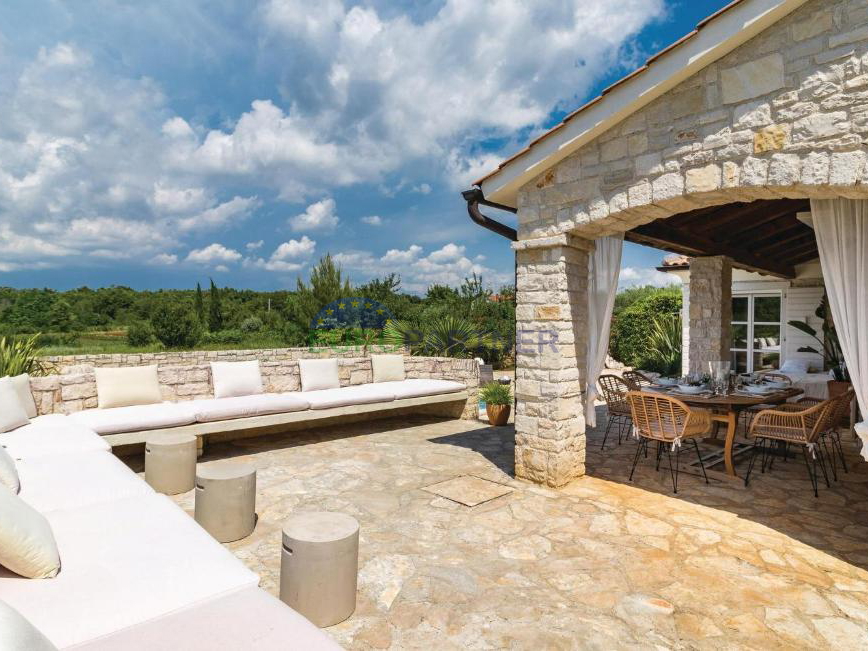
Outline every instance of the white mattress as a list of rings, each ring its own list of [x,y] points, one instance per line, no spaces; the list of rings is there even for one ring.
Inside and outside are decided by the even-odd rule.
[[[194,423],[196,419],[193,401],[173,403],[169,402],[146,405],[140,405],[102,409],[90,409],[70,414],[69,418],[91,429],[98,434],[109,434],[156,429],[186,425]]]
[[[15,459],[33,459],[41,457],[56,455],[64,456],[70,454],[91,451],[110,451],[110,446],[97,434],[85,426],[72,420],[66,415],[46,415],[32,420],[30,424],[0,435],[0,445]]]
[[[246,396],[208,399],[194,400],[189,403],[193,408],[196,420],[200,422],[209,422],[278,413],[294,412],[309,409],[309,402],[299,393],[284,393],[282,394],[261,394]]]
[[[91,640],[139,623],[257,584],[258,578],[167,498],[158,494],[118,500],[67,511],[58,511],[46,514],[56,538],[61,558],[61,571],[54,579],[26,581],[0,567],[0,597],[28,619],[56,645],[61,648]],[[256,626],[251,620],[237,624],[244,626]]]
[[[17,461],[16,466],[21,484],[19,496],[26,502],[42,513],[58,510],[66,510],[131,497],[153,495],[154,491],[122,462],[107,451],[87,451],[60,456],[52,455]]]
[[[394,381],[378,383],[376,386],[381,387],[394,393],[397,399],[401,399],[443,394],[464,391],[467,387],[462,383],[448,380],[432,379],[406,379],[402,381]]]
[[[212,651],[216,649],[271,651],[284,651],[291,649],[310,651],[336,651],[341,648],[329,636],[282,602],[258,588],[248,588],[132,627],[77,647],[91,651],[178,651]]]
[[[310,404],[310,409],[325,409],[346,406],[394,401],[395,393],[382,385],[387,383],[367,384],[303,392],[304,397]]]

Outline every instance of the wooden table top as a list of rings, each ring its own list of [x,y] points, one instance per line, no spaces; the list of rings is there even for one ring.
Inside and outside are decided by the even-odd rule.
[[[789,399],[804,393],[802,389],[793,387],[762,395],[748,395],[740,393],[732,393],[725,395],[686,395],[668,388],[660,387],[654,387],[650,390],[668,395],[690,405],[735,409],[744,408],[762,404],[779,404],[785,402]]]

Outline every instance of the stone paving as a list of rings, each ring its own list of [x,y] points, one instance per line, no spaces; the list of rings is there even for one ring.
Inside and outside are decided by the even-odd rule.
[[[681,477],[678,495],[672,495],[667,472],[655,473],[652,458],[641,461],[632,485],[626,480],[635,444],[631,438],[600,453],[601,431],[589,432],[586,476],[557,491],[513,479],[513,427],[491,428],[480,422],[420,420],[377,422],[210,446],[202,462],[215,462],[232,457],[258,466],[258,523],[253,536],[227,546],[261,577],[263,588],[277,594],[282,520],[297,510],[336,510],[353,515],[362,523],[358,607],[352,618],[327,630],[347,649],[397,649],[752,648],[867,648],[868,634],[868,464],[857,459],[855,442],[846,441],[851,471],[814,499],[800,458],[776,463],[772,473],[758,474],[747,490],[738,482]],[[514,491],[471,508],[421,489],[465,474],[507,485]],[[179,504],[192,513],[193,492],[176,497]]]

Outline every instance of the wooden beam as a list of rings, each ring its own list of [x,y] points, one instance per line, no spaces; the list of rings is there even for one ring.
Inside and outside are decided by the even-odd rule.
[[[739,266],[749,270],[785,278],[794,278],[794,267],[758,255],[744,248],[719,242],[705,237],[685,228],[678,229],[669,227],[664,219],[640,226],[630,231],[639,235],[660,248],[675,250],[690,255],[721,255],[729,257]]]
[[[780,252],[785,252],[789,249],[802,246],[806,244],[813,245],[816,249],[816,240],[813,232],[809,230],[808,234],[802,231],[795,232],[775,240],[772,244],[767,245],[760,242],[750,246],[751,250],[758,255],[774,255]]]
[[[757,226],[789,213],[795,213],[800,211],[809,210],[809,201],[781,199],[782,200],[760,200],[746,204],[740,203],[725,205],[721,215],[716,215],[714,220],[701,219],[695,224],[691,224],[691,229],[710,236],[711,231],[717,231],[735,222],[743,221],[746,228]],[[725,235],[729,235],[733,232],[727,227]]]
[[[755,245],[760,247],[764,246],[768,243],[772,244],[777,242],[780,237],[786,237],[792,234],[804,234],[811,231],[808,227],[796,220],[794,215],[788,214],[755,229],[746,229],[730,237],[727,241],[733,241],[744,242],[749,241]]]

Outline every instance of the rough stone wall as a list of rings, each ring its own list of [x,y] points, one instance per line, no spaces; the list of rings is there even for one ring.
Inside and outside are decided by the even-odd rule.
[[[69,413],[97,406],[97,389],[93,367],[114,365],[100,363],[107,360],[98,359],[95,364],[78,366],[61,374],[31,378],[31,388],[40,414],[57,413]],[[467,385],[470,394],[461,417],[469,420],[478,416],[478,363],[472,359],[433,358],[429,357],[405,357],[405,370],[407,378],[433,378],[460,381]],[[158,376],[164,400],[179,401],[214,397],[209,363],[179,365],[158,363]],[[300,391],[299,367],[297,360],[266,361],[260,358],[260,367],[266,392]],[[370,357],[349,357],[339,359],[339,374],[342,387],[372,382]],[[141,365],[153,363],[157,360],[142,360]]]
[[[691,262],[689,291],[690,295],[688,311],[690,337],[688,346],[689,372],[694,373],[708,373],[708,361],[730,360],[732,308],[732,265],[728,258],[720,256],[694,258]]]
[[[517,353],[516,390],[517,403],[515,421],[516,433],[515,462],[516,476],[557,488],[584,474],[585,448],[585,425],[583,408],[586,382],[588,272],[588,252],[594,247],[589,241],[561,235],[544,242],[536,242],[529,246],[521,242],[515,244],[518,265],[517,286]]]
[[[846,196],[868,198],[868,173],[865,140],[868,135],[868,0],[812,0],[767,30],[661,96],[523,187],[519,194],[519,239],[540,238],[567,231],[588,238],[624,231],[649,221],[706,206],[759,199]]]

